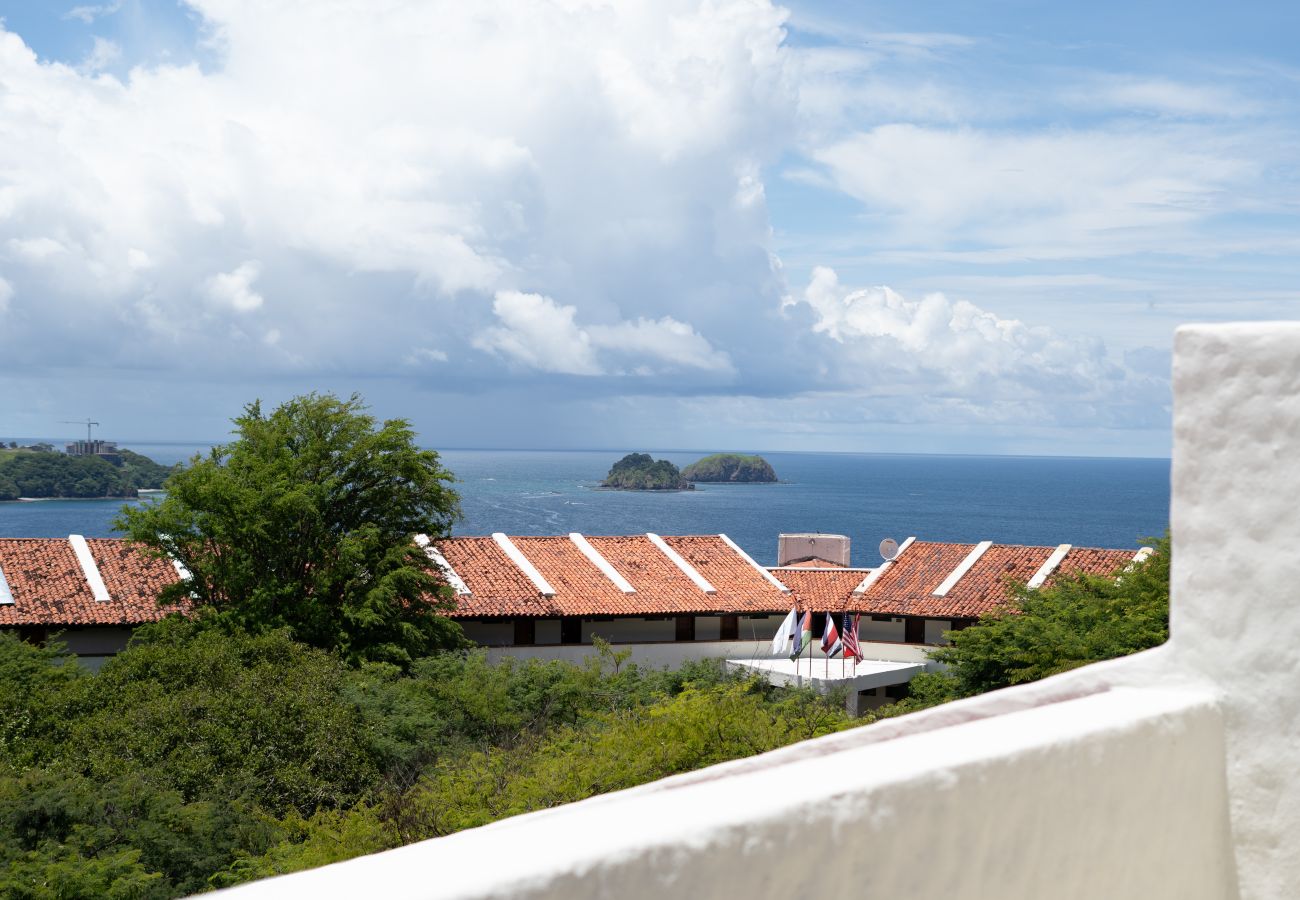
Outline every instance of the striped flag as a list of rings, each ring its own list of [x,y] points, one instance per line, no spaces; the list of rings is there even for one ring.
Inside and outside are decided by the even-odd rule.
[[[858,635],[860,614],[853,617],[851,622],[849,613],[845,612],[843,619],[843,634],[842,641],[845,658],[852,658],[857,662],[863,658],[859,643]]]
[[[843,646],[832,616],[828,611],[826,618],[825,628],[821,643],[822,650],[828,658],[832,657],[841,651]]]
[[[812,621],[812,615],[810,611],[804,613],[794,635],[794,643],[790,655],[791,660],[797,659],[804,648],[811,643]]]

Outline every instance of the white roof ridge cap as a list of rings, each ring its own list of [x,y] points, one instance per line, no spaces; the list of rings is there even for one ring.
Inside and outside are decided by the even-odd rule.
[[[552,598],[556,593],[555,589],[508,535],[502,532],[493,532],[492,538],[511,560],[535,586],[541,595]]]
[[[1028,582],[1026,587],[1032,590],[1041,587],[1050,576],[1058,567],[1072,548],[1071,544],[1066,543],[1058,545]]]
[[[0,568],[0,605],[14,605],[15,600],[10,587],[5,576],[2,565]]]
[[[792,593],[791,589],[774,576],[769,570],[761,566],[745,551],[724,533],[719,533],[718,537],[722,539],[727,545],[766,579],[784,593]]]
[[[891,568],[894,563],[901,558],[904,552],[916,542],[916,536],[909,536],[899,547],[898,551],[892,559],[886,560],[867,575],[851,593],[858,595],[865,594],[867,590],[875,584],[885,572]]]
[[[702,591],[708,594],[716,594],[716,588],[683,557],[657,534],[648,532],[644,535]]]
[[[417,545],[423,549],[427,557],[439,567],[448,583],[458,596],[473,596],[464,579],[458,574],[445,557],[437,548],[427,534],[416,534],[414,539]]]
[[[636,592],[635,588],[580,532],[572,532],[568,535],[570,540],[591,563],[624,594],[631,594]]]
[[[992,540],[979,542],[936,589],[932,592],[932,596],[939,597],[944,597],[976,563],[993,544]]]
[[[79,534],[69,534],[68,541],[82,569],[88,586],[96,602],[108,602],[112,599],[85,537]]]

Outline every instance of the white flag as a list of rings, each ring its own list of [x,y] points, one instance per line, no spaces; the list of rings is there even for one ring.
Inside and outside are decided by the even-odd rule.
[[[778,628],[772,640],[771,651],[772,656],[784,656],[787,652],[787,645],[793,634],[798,622],[797,611],[793,607]]]

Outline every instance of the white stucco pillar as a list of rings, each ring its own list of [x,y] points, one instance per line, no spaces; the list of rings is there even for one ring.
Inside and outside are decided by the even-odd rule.
[[[1177,332],[1174,371],[1174,455],[1171,521],[1172,537],[1172,665],[1188,675],[1201,675],[1220,693],[1225,724],[1230,816],[1242,897],[1300,897],[1300,649],[1300,402],[1300,323],[1254,323],[1184,327]]]

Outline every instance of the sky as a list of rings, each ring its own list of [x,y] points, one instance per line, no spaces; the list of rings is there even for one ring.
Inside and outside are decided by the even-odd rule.
[[[94,417],[107,439],[221,441],[244,403],[315,391],[362,394],[379,417],[406,417],[432,447],[793,450],[1163,456],[1170,452],[1170,345],[1180,322],[1299,318],[1300,5],[1282,2],[836,2],[745,0],[275,0],[108,0],[90,4],[0,1],[0,436],[77,436],[63,420]]]

